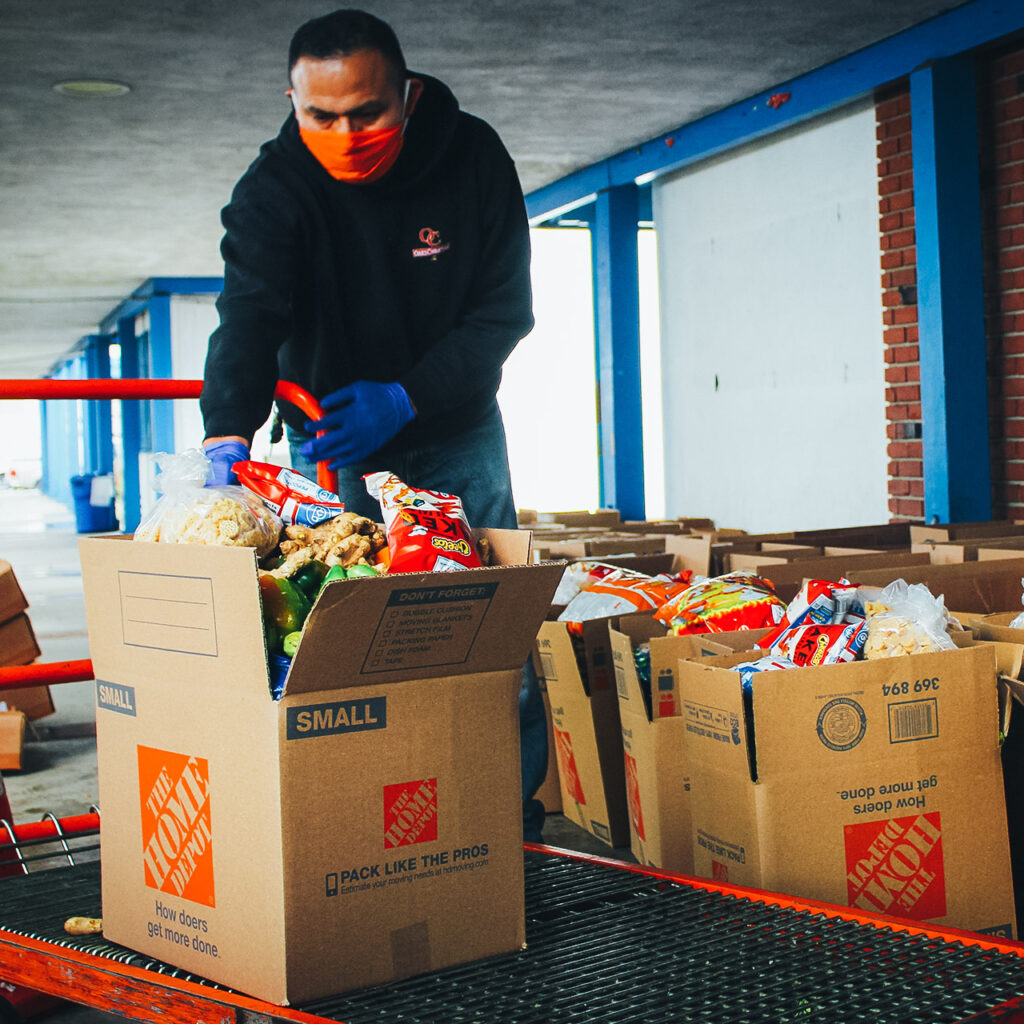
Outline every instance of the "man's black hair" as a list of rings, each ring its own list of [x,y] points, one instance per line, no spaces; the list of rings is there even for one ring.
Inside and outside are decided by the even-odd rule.
[[[406,63],[398,40],[392,28],[384,21],[364,11],[356,9],[343,9],[305,22],[295,33],[290,43],[288,69],[289,75],[299,59],[305,57],[320,59],[349,55],[361,50],[377,50],[387,59],[396,72],[396,84],[400,87],[406,76]]]

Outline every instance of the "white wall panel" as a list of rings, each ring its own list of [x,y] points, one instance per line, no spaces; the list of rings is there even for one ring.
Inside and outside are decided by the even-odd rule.
[[[721,525],[759,531],[879,522],[887,520],[886,449],[874,107],[868,102],[654,183],[654,214],[658,232],[666,507],[669,515],[710,515]]]

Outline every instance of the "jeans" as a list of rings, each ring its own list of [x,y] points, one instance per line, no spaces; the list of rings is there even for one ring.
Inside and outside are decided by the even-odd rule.
[[[504,429],[497,404],[492,412],[455,438],[410,449],[381,461],[373,457],[338,470],[338,493],[348,510],[379,522],[382,518],[379,504],[367,494],[363,474],[385,470],[392,472],[411,486],[450,493],[460,497],[470,526],[516,530],[517,520],[511,486]],[[534,798],[546,775],[548,761],[547,728],[542,697],[531,657],[523,666],[519,702],[520,737],[524,840],[540,843],[546,809]],[[309,437],[287,427],[292,469],[316,480],[316,465],[301,455],[300,448]]]

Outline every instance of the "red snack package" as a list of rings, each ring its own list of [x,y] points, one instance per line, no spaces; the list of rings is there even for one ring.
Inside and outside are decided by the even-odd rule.
[[[339,496],[321,487],[295,471],[270,464],[252,461],[234,463],[232,468],[241,484],[255,494],[287,524],[298,524],[313,527],[345,511],[345,506]]]
[[[364,476],[368,493],[380,502],[390,555],[389,572],[451,571],[482,566],[460,498],[446,493],[412,488],[392,473],[378,472]]]
[[[863,648],[867,637],[867,624],[863,618],[848,623],[832,625],[803,624],[795,627],[782,636],[773,648],[773,652],[787,657],[799,666],[817,666],[857,660]]]
[[[676,636],[694,633],[723,632],[745,629],[753,630],[777,625],[786,609],[783,603],[776,595],[773,583],[752,573],[737,571],[696,583],[662,605],[655,614],[655,618],[665,624]]]

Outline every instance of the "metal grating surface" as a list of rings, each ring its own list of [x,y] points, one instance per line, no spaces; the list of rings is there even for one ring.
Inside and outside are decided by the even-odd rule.
[[[527,951],[391,985],[305,1004],[302,1010],[353,1024],[463,1024],[498,1021],[504,1024],[710,1022],[810,1022],[940,1024],[959,1021],[1024,993],[1024,961],[1014,955],[931,939],[713,893],[617,869],[539,853],[527,853]],[[96,938],[70,938],[63,933],[63,921],[72,914],[99,916],[99,865],[91,864],[5,880],[0,885],[0,928],[186,979],[189,975]]]

